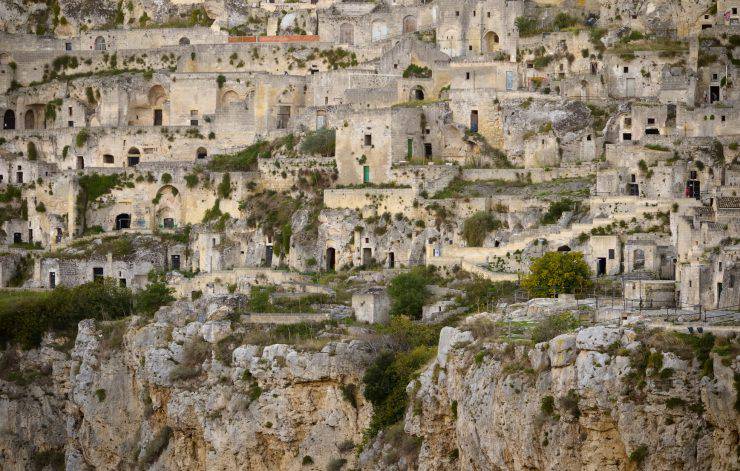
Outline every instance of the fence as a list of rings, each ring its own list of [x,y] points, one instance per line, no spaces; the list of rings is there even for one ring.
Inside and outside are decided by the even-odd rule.
[[[228,41],[230,43],[280,43],[303,42],[320,42],[320,36],[316,35],[279,35],[277,36],[229,36]]]

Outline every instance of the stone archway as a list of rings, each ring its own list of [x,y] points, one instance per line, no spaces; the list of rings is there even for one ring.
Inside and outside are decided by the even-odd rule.
[[[29,130],[35,128],[35,114],[33,110],[30,109],[26,111],[24,118],[24,128]]]
[[[403,34],[415,32],[417,28],[416,20],[414,16],[409,15],[403,18]]]
[[[177,188],[171,185],[165,185],[158,190],[154,200],[156,205],[155,210],[156,220],[154,225],[158,228],[173,229],[182,223],[182,204],[179,191]]]
[[[425,92],[422,86],[419,86],[421,85],[413,87],[410,91],[409,100],[412,101],[423,101],[425,98]]]
[[[116,216],[115,221],[115,230],[129,229],[131,226],[131,218],[130,214],[126,213],[121,213]]]
[[[3,118],[3,130],[14,130],[16,127],[16,121],[15,112],[10,109],[5,111]]]
[[[183,46],[186,45],[190,45],[190,41],[189,38],[185,37],[183,37],[179,39],[179,45]]]
[[[483,42],[483,52],[493,52],[499,50],[500,48],[499,36],[494,31],[489,31],[484,35]]]

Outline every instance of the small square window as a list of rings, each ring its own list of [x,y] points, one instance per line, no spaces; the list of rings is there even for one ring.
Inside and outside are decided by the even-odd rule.
[[[627,117],[624,119],[624,123],[625,127],[630,127],[632,123],[632,121],[631,117]]]
[[[738,9],[737,7],[733,7],[732,10],[732,14],[734,15],[738,14]]]
[[[724,122],[726,121],[726,116],[724,115],[721,116],[721,121]]]
[[[461,12],[457,11],[455,13],[456,17],[459,17],[460,13]]]
[[[648,118],[647,120],[647,124],[655,124],[655,118]]]
[[[364,145],[367,146],[371,146],[372,144],[372,135],[370,134],[365,134],[364,137]]]
[[[613,249],[609,249],[608,252],[608,257],[611,261],[612,260],[615,258],[615,250]]]
[[[68,121],[68,127],[74,127],[74,121]]]
[[[628,66],[624,66],[623,69],[623,73],[629,73],[629,68]]]
[[[712,73],[712,79],[713,81],[717,81],[718,79],[718,74],[714,73],[713,75]]]
[[[631,133],[623,133],[623,141],[630,141],[632,140],[632,136]]]
[[[589,134],[586,139],[587,141],[591,141],[592,139],[591,135]]]
[[[473,50],[473,46],[471,45],[469,45],[469,51],[472,51]]]

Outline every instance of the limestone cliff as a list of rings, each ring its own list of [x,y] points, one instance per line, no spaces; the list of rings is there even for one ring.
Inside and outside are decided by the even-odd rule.
[[[234,348],[233,341],[243,328],[226,319],[209,320],[169,323],[164,321],[152,322],[140,318],[97,325],[92,321],[82,321],[73,349],[68,352],[48,338],[42,348],[21,354],[6,352],[3,358],[4,374],[0,384],[0,469],[9,470],[41,469],[48,464],[69,469],[243,469],[254,470],[325,469],[329,461],[345,459],[351,465],[355,460],[353,451],[369,421],[371,410],[357,390],[365,365],[371,358],[366,345],[357,341],[331,341],[318,351],[299,351],[282,344],[260,347],[245,344]]]
[[[663,470],[738,470],[738,434],[740,418],[736,406],[739,357],[710,353],[704,364],[684,345],[678,345],[673,334],[642,334],[627,328],[594,327],[563,335],[529,349],[519,345],[490,342],[483,333],[475,339],[470,333],[447,327],[441,333],[438,357],[407,390],[413,395],[404,426],[407,432],[422,439],[418,469],[515,470],[623,470],[640,469]]]

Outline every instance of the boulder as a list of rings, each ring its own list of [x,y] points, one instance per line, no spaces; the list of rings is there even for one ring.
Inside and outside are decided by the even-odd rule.
[[[576,350],[576,334],[563,334],[554,338],[548,342],[549,347],[548,352],[550,364],[553,368],[566,366],[572,364],[575,360],[577,351]]]

